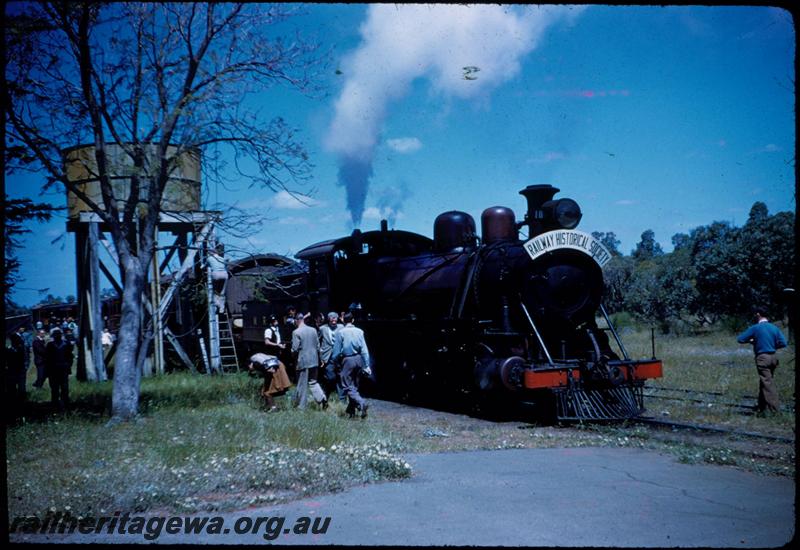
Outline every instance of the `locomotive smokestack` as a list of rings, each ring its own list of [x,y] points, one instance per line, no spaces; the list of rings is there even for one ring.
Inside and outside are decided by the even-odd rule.
[[[524,220],[519,225],[528,225],[529,231],[528,239],[545,231],[545,213],[542,207],[544,203],[553,199],[554,195],[561,190],[548,184],[543,185],[530,185],[518,192],[525,197],[527,201],[527,211]]]

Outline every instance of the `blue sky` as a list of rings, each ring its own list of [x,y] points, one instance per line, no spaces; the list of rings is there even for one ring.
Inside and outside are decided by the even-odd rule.
[[[268,116],[282,116],[299,129],[315,165],[312,184],[298,191],[313,193],[308,207],[285,195],[251,189],[242,180],[237,191],[209,188],[205,198],[209,206],[218,200],[263,212],[272,220],[246,241],[231,239],[229,244],[238,251],[294,253],[308,244],[349,233],[359,215],[362,230],[377,229],[381,217],[391,217],[394,227],[431,236],[434,217],[445,210],[464,210],[479,220],[484,208],[497,205],[512,207],[520,219],[526,206],[518,191],[529,184],[550,183],[581,204],[584,214],[579,230],[614,231],[628,254],[645,229],[652,229],[665,250],[671,250],[670,236],[719,219],[742,225],[754,201],[765,201],[771,213],[794,209],[795,175],[794,55],[795,38],[791,14],[781,9],[761,7],[619,7],[434,6],[307,5],[305,14],[292,20],[300,31],[333,51],[333,64],[322,82],[326,93],[311,98],[278,88],[260,97]],[[65,233],[64,217],[45,224],[33,224],[21,255],[24,279],[13,297],[22,304],[37,303],[41,287],[56,295],[75,294],[74,237]],[[340,168],[351,161],[372,169],[362,210],[340,183]],[[6,181],[8,194],[64,204],[62,195],[38,196],[39,179],[12,175]],[[465,66],[477,67],[473,80],[464,79]]]

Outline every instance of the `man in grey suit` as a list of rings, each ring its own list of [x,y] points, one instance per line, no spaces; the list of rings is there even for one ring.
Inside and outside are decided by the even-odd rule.
[[[316,329],[306,324],[302,313],[296,313],[296,327],[292,334],[292,352],[297,355],[296,368],[298,374],[297,389],[293,400],[295,405],[301,409],[306,407],[309,388],[315,401],[326,410],[328,403],[325,395],[317,381],[317,374],[320,363],[319,350],[319,337]]]
[[[322,367],[321,375],[323,380],[323,389],[328,395],[335,390],[338,396],[340,402],[344,402],[346,397],[339,378],[337,366],[333,356],[333,350],[336,332],[342,328],[338,323],[339,317],[336,312],[330,312],[327,316],[327,323],[322,325],[319,329],[320,341],[320,355]]]

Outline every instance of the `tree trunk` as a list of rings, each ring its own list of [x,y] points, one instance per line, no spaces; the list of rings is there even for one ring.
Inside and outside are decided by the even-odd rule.
[[[121,259],[125,266],[118,344],[116,355],[113,384],[112,403],[112,420],[120,420],[127,421],[134,417],[138,412],[141,373],[138,367],[137,357],[140,351],[141,334],[141,297],[144,285],[144,272],[137,258]],[[146,349],[140,352],[146,353]]]

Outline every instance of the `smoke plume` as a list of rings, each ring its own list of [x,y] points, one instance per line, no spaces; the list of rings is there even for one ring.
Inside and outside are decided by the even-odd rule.
[[[360,30],[362,44],[341,63],[346,80],[335,105],[335,113],[326,138],[326,147],[339,158],[339,185],[346,187],[347,203],[354,228],[360,225],[370,180],[373,174],[372,163],[389,103],[404,97],[414,79],[427,78],[435,94],[446,97],[470,98],[485,94],[519,73],[521,58],[535,48],[545,30],[559,19],[571,19],[581,12],[582,8],[565,6],[417,5],[374,4],[369,6],[366,20]]]
[[[397,186],[390,186],[382,189],[378,192],[376,202],[377,206],[381,213],[382,217],[386,218],[389,227],[394,227],[396,223],[398,214],[402,211],[403,204],[412,195],[408,185],[403,181]]]

